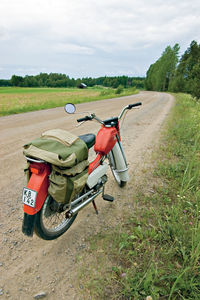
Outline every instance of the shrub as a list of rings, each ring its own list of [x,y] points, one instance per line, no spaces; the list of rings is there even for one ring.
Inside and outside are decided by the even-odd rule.
[[[123,90],[123,86],[121,85],[119,85],[115,92],[115,94],[121,94]]]

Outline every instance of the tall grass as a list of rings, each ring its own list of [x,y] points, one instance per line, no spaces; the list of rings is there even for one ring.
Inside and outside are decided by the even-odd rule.
[[[126,211],[127,217],[121,216],[121,224],[107,231],[103,230],[90,240],[90,254],[96,259],[90,259],[90,263],[83,265],[80,274],[80,281],[84,289],[86,296],[92,299],[180,299],[195,300],[200,299],[200,191],[200,104],[187,95],[180,94],[176,96],[176,102],[167,128],[163,137],[161,145],[155,156],[156,161],[154,171],[146,173],[147,178],[139,188],[133,198],[134,204],[132,208],[133,213]]]

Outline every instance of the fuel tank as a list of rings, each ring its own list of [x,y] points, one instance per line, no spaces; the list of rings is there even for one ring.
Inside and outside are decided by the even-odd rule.
[[[102,127],[99,131],[96,137],[96,139],[94,149],[97,153],[100,153],[104,155],[108,154],[112,148],[113,148],[117,141],[116,134],[117,136],[117,129],[114,127]]]

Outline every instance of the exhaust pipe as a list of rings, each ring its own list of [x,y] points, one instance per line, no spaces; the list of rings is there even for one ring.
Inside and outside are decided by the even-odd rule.
[[[66,218],[70,218],[76,214],[82,209],[95,199],[97,196],[103,192],[103,188],[101,189],[91,197],[86,200],[80,204],[75,207],[70,209],[70,210],[66,212]]]

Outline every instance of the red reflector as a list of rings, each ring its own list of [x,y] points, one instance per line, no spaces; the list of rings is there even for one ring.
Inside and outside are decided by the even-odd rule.
[[[44,165],[40,164],[35,164],[37,163],[33,164],[30,165],[30,169],[31,173],[38,174],[36,175],[41,174],[44,170]]]
[[[37,174],[41,173],[38,171],[41,171],[35,168],[31,167],[30,168],[31,173]]]

